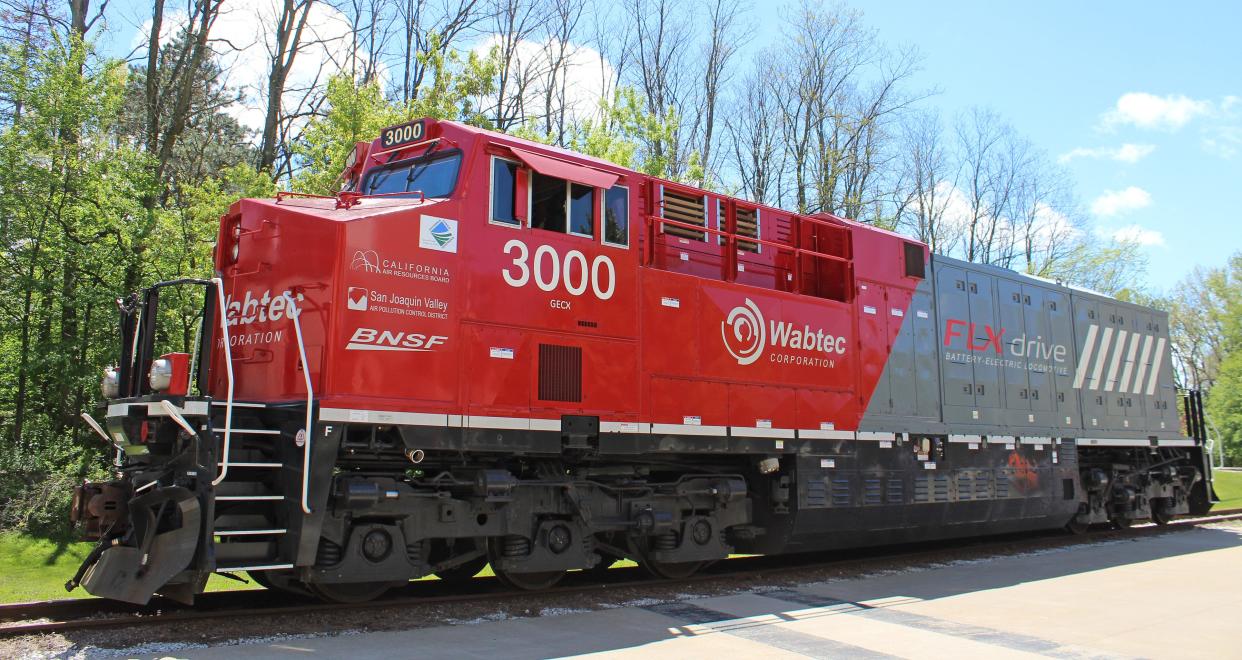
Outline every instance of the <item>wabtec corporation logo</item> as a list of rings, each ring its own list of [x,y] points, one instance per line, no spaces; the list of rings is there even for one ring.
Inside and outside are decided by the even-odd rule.
[[[246,325],[256,322],[278,321],[291,316],[293,312],[289,306],[286,296],[292,296],[299,304],[304,300],[304,296],[300,293],[293,295],[289,289],[274,295],[269,288],[260,294],[255,294],[250,291],[246,291],[241,301],[231,295],[226,298],[226,315],[229,326]]]
[[[345,349],[348,350],[424,352],[433,351],[438,347],[444,345],[447,340],[446,336],[401,331],[379,330],[371,328],[360,327],[356,329]]]
[[[791,364],[829,368],[835,367],[835,359],[826,356],[845,354],[847,338],[830,334],[805,324],[800,328],[793,323],[774,320],[766,322],[761,311],[751,299],[747,298],[742,305],[732,308],[721,325],[722,340],[726,348],[739,365],[748,365],[758,361],[767,351],[769,361],[778,364]],[[789,348],[799,352],[790,353]]]

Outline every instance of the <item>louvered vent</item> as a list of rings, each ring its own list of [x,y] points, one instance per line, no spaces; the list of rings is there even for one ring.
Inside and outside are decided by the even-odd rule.
[[[1077,446],[1075,441],[1071,439],[1060,442],[1060,454],[1059,459],[1062,464],[1069,465],[1077,464]]]
[[[665,190],[663,196],[663,217],[683,223],[701,226],[706,226],[705,219],[704,196],[693,196]],[[662,225],[665,232],[671,235],[701,241],[705,240],[706,233],[670,225]]]
[[[969,471],[960,471],[957,476],[957,486],[958,500],[963,501],[972,499],[973,493],[973,473]]]
[[[582,351],[580,347],[544,344],[539,344],[539,399],[545,401],[582,402]]]
[[[834,475],[831,479],[831,502],[833,506],[848,506],[852,505],[852,495],[851,481],[849,475]]]
[[[890,477],[887,482],[886,493],[886,504],[904,504],[904,481],[899,477]]]
[[[823,479],[812,479],[806,482],[805,500],[803,503],[803,508],[821,508],[826,507],[828,502],[827,493],[827,487]]]
[[[882,504],[882,479],[880,475],[864,475],[863,480],[863,505],[878,505]]]
[[[1013,470],[1006,468],[996,470],[995,474],[996,482],[996,498],[1006,498],[1010,497],[1010,483],[1013,476]]]
[[[736,210],[736,234],[739,238],[737,245],[738,249],[751,252],[759,252],[759,244],[741,240],[739,239],[744,236],[754,238],[759,238],[758,218],[758,214],[757,210],[751,209],[739,209]]]

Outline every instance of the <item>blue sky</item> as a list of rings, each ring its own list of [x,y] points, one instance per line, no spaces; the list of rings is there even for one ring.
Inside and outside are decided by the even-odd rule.
[[[1195,266],[1222,266],[1230,254],[1242,249],[1242,213],[1237,198],[1242,188],[1242,2],[1075,2],[1063,1],[991,2],[882,1],[852,3],[886,43],[915,45],[925,58],[915,85],[942,91],[929,100],[948,119],[970,106],[991,107],[1052,158],[1064,157],[1082,203],[1102,232],[1141,227],[1148,262],[1147,285],[1154,291],[1168,291]]]

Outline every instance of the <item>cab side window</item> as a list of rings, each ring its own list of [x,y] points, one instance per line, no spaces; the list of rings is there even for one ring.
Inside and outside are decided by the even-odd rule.
[[[628,247],[628,198],[629,190],[624,186],[616,185],[605,191],[603,198],[603,238],[605,243],[617,246]]]
[[[516,180],[519,163],[498,158],[492,158],[491,221],[518,226],[519,222],[517,215]]]
[[[571,234],[594,238],[594,210],[595,188],[575,183],[570,184],[568,205],[569,211],[569,230]]]
[[[566,233],[566,199],[568,191],[568,186],[566,180],[543,175],[534,171],[531,181],[531,227],[533,228]]]

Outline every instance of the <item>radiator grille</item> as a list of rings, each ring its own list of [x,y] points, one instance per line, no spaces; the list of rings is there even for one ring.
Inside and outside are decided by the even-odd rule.
[[[582,351],[580,347],[544,344],[539,344],[539,400],[547,401],[582,402]]]

